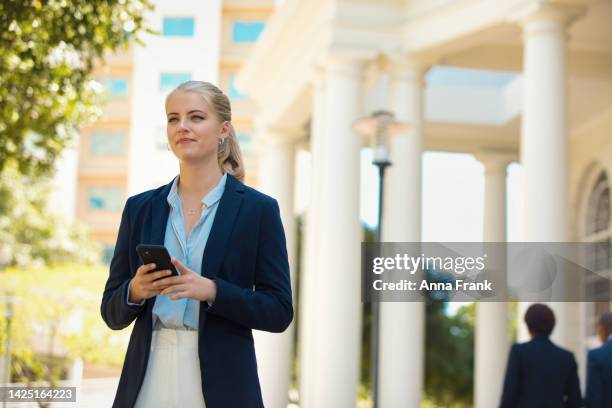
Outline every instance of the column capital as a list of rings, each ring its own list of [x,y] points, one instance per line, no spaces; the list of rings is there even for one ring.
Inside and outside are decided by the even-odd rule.
[[[586,10],[586,5],[578,4],[569,4],[554,0],[549,0],[545,1],[534,1],[524,2],[510,12],[509,20],[520,24],[523,28],[526,35],[540,34],[554,30],[567,28],[571,23],[582,16]]]
[[[376,56],[372,50],[356,48],[340,47],[332,47],[327,50],[318,60],[316,64],[317,68],[317,76],[323,76],[328,73],[332,73],[354,77],[358,77],[363,75],[367,63],[374,60]]]
[[[482,150],[474,153],[474,157],[484,165],[485,169],[485,173],[494,173],[505,172],[508,165],[514,161],[518,161],[518,155],[516,152],[503,150]]]
[[[282,145],[295,144],[306,136],[307,131],[305,129],[297,128],[288,128],[276,126],[260,123],[256,123],[256,136],[258,140],[266,144]]]
[[[424,76],[426,72],[431,64],[417,58],[407,55],[395,55],[386,58],[385,68],[392,78],[396,80],[404,80],[424,83]]]

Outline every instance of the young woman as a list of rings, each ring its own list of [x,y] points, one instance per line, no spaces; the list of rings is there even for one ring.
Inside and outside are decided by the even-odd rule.
[[[168,145],[180,164],[180,174],[170,184],[128,198],[123,212],[115,250],[101,304],[101,316],[112,330],[124,329],[135,320],[113,407],[182,407],[263,407],[251,329],[282,333],[293,319],[292,298],[286,244],[277,201],[243,184],[244,171],[239,147],[231,121],[231,110],[228,98],[215,86],[207,82],[189,81],[174,89],[166,99]],[[180,276],[171,276],[168,270],[157,271],[154,264],[141,265],[135,248],[140,243],[165,245]]]

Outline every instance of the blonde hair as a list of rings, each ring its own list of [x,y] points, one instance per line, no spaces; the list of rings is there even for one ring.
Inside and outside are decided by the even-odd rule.
[[[188,81],[182,83],[168,94],[166,98],[166,102],[171,95],[178,91],[195,92],[201,95],[205,101],[223,123],[225,121],[229,122],[229,130],[228,135],[222,143],[218,145],[218,153],[217,157],[220,168],[225,172],[230,174],[240,181],[244,183],[245,171],[241,151],[231,119],[231,107],[229,99],[219,88],[209,82],[199,81]]]

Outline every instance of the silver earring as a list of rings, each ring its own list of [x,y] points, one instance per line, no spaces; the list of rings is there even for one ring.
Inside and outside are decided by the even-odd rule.
[[[222,146],[224,142],[225,138],[221,138],[219,141],[219,146]]]

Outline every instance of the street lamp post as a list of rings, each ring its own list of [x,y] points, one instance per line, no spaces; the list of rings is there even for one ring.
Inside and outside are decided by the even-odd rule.
[[[377,167],[379,176],[377,225],[375,238],[378,245],[378,252],[381,252],[382,229],[384,202],[384,180],[386,168],[392,165],[389,155],[388,143],[387,139],[390,134],[409,131],[412,128],[408,125],[394,121],[394,116],[392,112],[384,110],[372,112],[371,116],[357,120],[353,126],[353,130],[357,133],[370,139],[373,151],[373,157],[372,164]],[[371,355],[370,359],[371,385],[372,399],[374,408],[378,408],[378,382],[380,302],[373,298],[371,305]]]
[[[11,324],[13,316],[13,301],[12,296],[10,292],[6,292],[5,298],[6,304],[6,328],[5,351],[5,357],[3,370],[4,378],[6,382],[5,386],[9,386],[10,382],[10,378],[11,340]],[[7,398],[3,398],[3,408],[6,407],[7,402]]]

